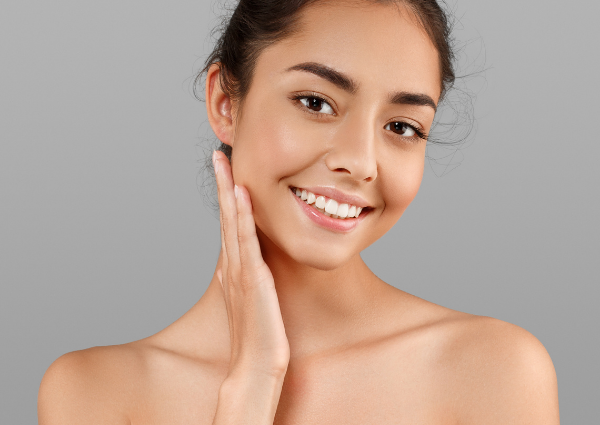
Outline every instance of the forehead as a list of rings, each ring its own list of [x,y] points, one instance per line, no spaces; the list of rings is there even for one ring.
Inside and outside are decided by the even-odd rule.
[[[367,90],[371,93],[408,90],[428,94],[437,102],[441,89],[440,70],[437,50],[411,11],[404,6],[391,3],[352,2],[322,1],[309,6],[301,13],[297,33],[268,47],[259,57],[255,72],[268,80],[279,79],[286,69],[302,62],[318,62],[351,76],[359,85],[362,91]]]

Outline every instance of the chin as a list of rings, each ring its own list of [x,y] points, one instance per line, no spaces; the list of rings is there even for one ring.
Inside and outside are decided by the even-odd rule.
[[[299,239],[292,237],[280,242],[277,238],[271,238],[257,226],[257,233],[264,259],[268,264],[270,255],[281,258],[285,258],[284,262],[289,262],[296,265],[309,267],[324,271],[329,271],[337,269],[345,264],[361,252],[357,247],[346,246],[342,248],[333,244],[322,243],[316,244],[308,238]]]
[[[358,253],[345,253],[342,255],[332,252],[319,252],[322,250],[308,250],[310,251],[299,252],[295,255],[290,255],[291,258],[298,263],[308,267],[323,271],[329,271],[337,269],[341,267],[345,264]]]

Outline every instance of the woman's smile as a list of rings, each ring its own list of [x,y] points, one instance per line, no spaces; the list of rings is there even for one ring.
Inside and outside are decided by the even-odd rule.
[[[369,207],[363,207],[341,202],[306,190],[293,187],[290,187],[290,191],[294,197],[299,207],[312,221],[318,225],[334,231],[349,232],[355,229],[365,218],[373,208]]]

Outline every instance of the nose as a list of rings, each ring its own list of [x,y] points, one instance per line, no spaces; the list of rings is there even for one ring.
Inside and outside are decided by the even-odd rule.
[[[362,181],[369,182],[374,181],[377,177],[376,136],[376,131],[370,120],[363,116],[348,120],[346,124],[341,126],[339,131],[335,135],[328,153],[325,158],[325,162],[328,168],[333,171],[348,173],[355,181],[362,182]]]

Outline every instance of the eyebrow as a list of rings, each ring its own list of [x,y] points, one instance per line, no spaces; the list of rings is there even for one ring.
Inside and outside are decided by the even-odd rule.
[[[390,96],[390,103],[395,104],[401,104],[421,106],[429,106],[436,111],[437,107],[435,103],[432,98],[428,95],[419,93],[412,93],[403,91],[395,93]]]
[[[306,62],[298,64],[286,69],[286,72],[293,71],[302,71],[311,73],[325,79],[339,88],[351,94],[356,94],[359,86],[356,82],[346,75],[322,64],[314,62]],[[393,93],[389,96],[389,102],[393,104],[401,104],[421,106],[428,106],[432,108],[436,111],[437,107],[432,98],[425,94],[402,91]]]
[[[330,82],[339,88],[351,94],[355,94],[358,89],[358,84],[349,77],[342,73],[324,65],[313,62],[308,62],[304,63],[298,64],[287,69],[286,71],[305,71],[316,75]]]

